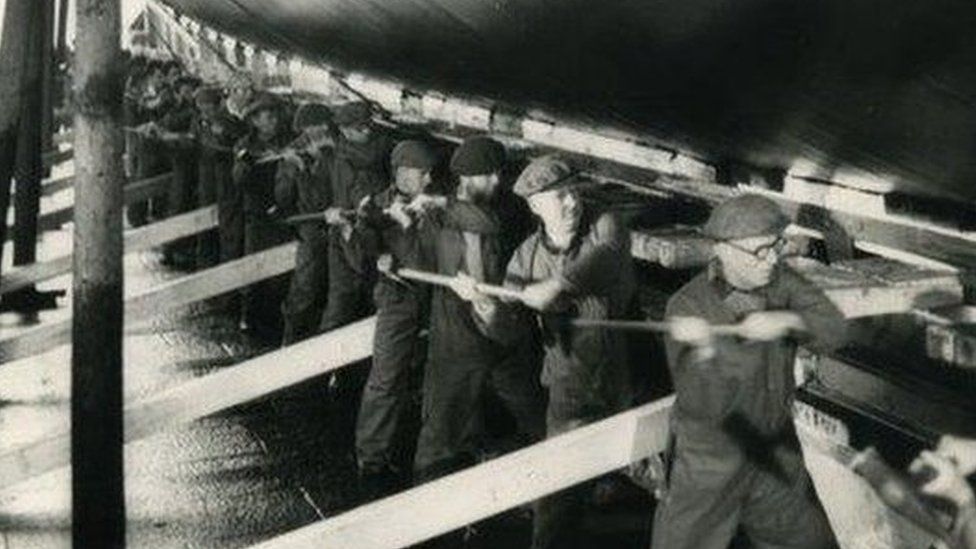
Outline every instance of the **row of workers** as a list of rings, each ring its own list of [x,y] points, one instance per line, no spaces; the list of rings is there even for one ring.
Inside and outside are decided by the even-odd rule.
[[[280,310],[285,345],[377,313],[373,357],[364,387],[353,378],[336,380],[356,413],[355,450],[362,481],[370,493],[383,494],[402,486],[404,475],[398,452],[410,399],[410,375],[423,365],[421,429],[413,461],[413,482],[421,483],[472,464],[477,454],[486,413],[484,394],[491,389],[511,414],[525,442],[556,435],[624,410],[635,402],[629,339],[610,327],[573,327],[566,319],[610,320],[635,317],[636,285],[627,232],[618,219],[582,199],[587,178],[566,159],[554,155],[537,158],[524,169],[512,188],[540,223],[518,246],[508,245],[498,198],[507,160],[504,146],[489,137],[469,138],[452,153],[449,163],[456,185],[435,181],[440,149],[423,140],[395,141],[375,123],[368,103],[352,102],[335,108],[312,102],[293,108],[274,96],[234,87],[226,100],[220,88],[205,87],[193,92],[196,113],[188,124],[174,124],[172,112],[154,115],[166,131],[191,133],[198,151],[198,189],[214,189],[220,212],[219,254],[226,260],[298,238],[296,268],[288,281],[268,280],[249,289],[242,314],[246,325],[273,324]],[[822,293],[780,261],[788,218],[769,199],[744,195],[715,208],[704,230],[714,241],[714,262],[670,299],[666,312],[672,326],[664,342],[677,396],[660,500],[653,528],[653,548],[725,548],[739,531],[760,547],[831,547],[834,539],[808,477],[792,423],[793,359],[797,343],[827,352],[845,343],[844,318]],[[580,486],[543,499],[535,507],[533,547],[571,547],[578,542],[585,492]],[[187,103],[189,82],[171,76],[176,105]],[[149,76],[148,97],[158,93],[167,76],[163,66]],[[737,337],[718,336],[712,325],[740,324]],[[441,275],[434,285],[409,274]]]

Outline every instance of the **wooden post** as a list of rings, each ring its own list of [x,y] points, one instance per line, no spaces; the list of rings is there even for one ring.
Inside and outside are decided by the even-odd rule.
[[[3,17],[2,39],[0,39],[0,219],[5,220],[0,225],[0,242],[5,242],[7,235],[6,219],[11,197],[11,183],[15,167],[22,91],[29,39],[29,30],[27,24],[33,1],[29,0],[7,0]],[[2,264],[2,246],[0,246],[0,264]]]
[[[69,0],[59,0],[58,17],[57,19],[58,23],[56,50],[59,58],[62,62],[66,59],[67,49],[67,21],[69,9]]]
[[[73,78],[76,184],[74,225],[72,389],[72,464],[73,546],[78,547],[125,547],[125,512],[123,450],[122,339],[123,329],[122,210],[123,198],[122,135],[120,127],[123,84],[120,49],[120,0],[76,0],[76,52]]]

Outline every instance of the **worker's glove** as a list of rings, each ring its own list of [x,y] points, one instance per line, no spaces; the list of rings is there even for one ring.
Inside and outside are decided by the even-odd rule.
[[[444,208],[447,204],[447,198],[443,196],[432,195],[423,193],[415,196],[407,206],[408,210],[421,213],[440,208]]]
[[[804,329],[804,322],[800,316],[790,311],[760,311],[749,314],[740,324],[738,335],[744,339],[767,342],[776,340],[786,337],[790,332]]]
[[[691,357],[693,362],[705,362],[712,359],[716,355],[711,327],[708,321],[700,317],[680,316],[675,316],[668,319],[669,325],[669,336],[673,341],[690,346],[693,353]]]
[[[974,494],[968,483],[956,464],[949,459],[933,451],[923,450],[909,468],[909,472],[919,476],[926,475],[930,478],[918,488],[924,494],[949,500],[960,508],[966,505],[972,505],[974,500]]]
[[[345,226],[350,224],[344,209],[337,207],[330,207],[324,211],[324,218],[327,224],[332,225]]]
[[[450,286],[452,290],[459,298],[465,301],[471,302],[485,298],[477,289],[477,281],[469,275],[464,273],[458,273],[452,280]]]
[[[407,208],[408,205],[404,202],[399,200],[393,202],[386,210],[386,214],[398,224],[402,229],[407,229],[413,225],[414,221]]]
[[[547,311],[553,308],[563,289],[558,277],[535,283],[524,287],[522,291],[522,300],[525,305],[538,311]]]
[[[967,439],[949,435],[941,436],[936,452],[937,454],[946,458],[955,463],[962,474],[968,476],[976,471],[976,439]]]
[[[378,272],[388,276],[394,275],[395,267],[395,260],[392,254],[387,253],[379,256],[376,263]]]

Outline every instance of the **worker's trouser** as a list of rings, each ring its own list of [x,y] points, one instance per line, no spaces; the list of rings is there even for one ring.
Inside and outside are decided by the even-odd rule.
[[[426,347],[419,334],[425,327],[426,294],[407,289],[388,288],[389,282],[381,281],[377,287],[377,316],[373,347],[373,360],[360,405],[356,426],[356,445],[357,461],[361,470],[368,472],[397,469],[402,455],[402,440],[405,418],[410,399],[410,373],[422,364]]]
[[[320,327],[320,332],[327,332],[368,316],[373,312],[372,287],[375,280],[372,276],[358,272],[350,266],[343,251],[343,244],[339,235],[334,232],[329,235],[328,254],[329,278],[327,303]],[[369,361],[362,362],[341,368],[334,376],[335,387],[333,404],[337,417],[337,421],[341,428],[339,435],[342,439],[336,444],[352,446],[355,438],[354,434],[356,415],[369,371]]]
[[[244,250],[244,218],[243,195],[240,185],[234,182],[232,175],[233,160],[230,155],[224,156],[216,156],[215,173],[219,176],[217,180],[218,204],[218,219],[220,239],[220,262],[225,262],[242,257]]]
[[[196,196],[198,171],[196,151],[184,149],[178,149],[169,153],[173,177],[167,189],[163,216],[170,217],[185,213],[195,208],[197,200]],[[164,255],[171,258],[179,256],[181,263],[191,263],[195,252],[195,237],[185,237],[168,243],[163,246]]]
[[[534,510],[532,549],[540,549],[573,548],[581,545],[580,529],[590,486],[588,482],[568,488],[537,501]],[[549,387],[549,400],[546,416],[547,437],[553,437],[607,417],[616,411],[606,407],[590,405],[583,406],[577,392],[566,381],[554,380]]]
[[[765,549],[815,549],[835,547],[833,536],[803,464],[802,456],[796,444],[777,446],[769,465],[760,466],[747,460],[735,448],[721,447],[707,440],[694,440],[699,437],[684,437],[679,434],[675,441],[666,495],[658,505],[652,532],[654,549],[726,549],[741,526],[755,548]]]
[[[231,180],[232,158],[230,154],[211,150],[205,148],[200,151],[198,166],[197,207],[205,207],[220,203],[224,188],[233,185]],[[198,236],[196,250],[197,267],[212,267],[221,261],[221,234],[225,229],[223,224],[219,224],[219,229],[206,231]],[[218,205],[218,222],[221,218],[220,209]]]
[[[316,333],[326,304],[328,288],[328,243],[324,234],[320,237],[310,238],[300,237],[297,246],[295,267],[290,282],[287,296],[282,306],[284,321],[283,346],[308,338]]]
[[[460,354],[449,356],[431,352],[425,367],[423,390],[422,423],[414,465],[416,483],[432,480],[473,463],[482,430],[481,422],[486,390],[491,386],[514,418],[520,434],[530,440],[537,440],[543,435],[544,398],[537,380],[537,372],[517,357],[494,358]]]
[[[287,291],[287,275],[280,275],[254,283],[243,290],[242,317],[258,336],[269,341],[280,341],[282,328],[281,306]],[[291,239],[291,234],[286,227],[279,225],[261,213],[248,212],[245,217],[245,253],[251,255],[285,243]]]
[[[133,163],[135,171],[135,178],[126,182],[132,184],[164,173],[170,169],[168,155],[160,149],[160,142],[138,137],[133,144],[135,157]],[[163,196],[156,195],[146,200],[130,203],[126,209],[126,216],[131,226],[136,227],[147,224],[151,219],[164,217],[166,200]]]

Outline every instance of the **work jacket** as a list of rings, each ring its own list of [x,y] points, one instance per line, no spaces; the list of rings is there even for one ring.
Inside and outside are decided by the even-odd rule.
[[[567,289],[552,314],[534,314],[541,332],[544,352],[541,383],[546,386],[560,385],[560,394],[569,394],[581,411],[590,410],[596,413],[619,409],[629,403],[631,395],[626,333],[600,328],[571,328],[567,322],[572,318],[595,319],[625,319],[633,310],[636,287],[627,233],[612,215],[584,215],[580,227],[567,249],[560,250],[552,246],[541,228],[522,243],[509,262],[505,279],[506,286],[517,288],[557,277]]]
[[[752,312],[763,310],[787,310],[799,313],[806,325],[806,332],[770,342],[749,341],[734,337],[717,337],[714,357],[706,360],[691,347],[665,337],[666,350],[677,397],[672,417],[672,424],[679,444],[712,453],[733,465],[749,457],[760,459],[779,444],[796,444],[791,412],[795,383],[793,369],[797,344],[801,343],[817,351],[828,352],[844,344],[846,337],[844,317],[823,292],[786,265],[778,266],[770,285],[751,292],[737,291],[725,281],[717,261],[672,296],[667,307],[667,317],[682,316],[700,317],[713,324],[736,324]]]

